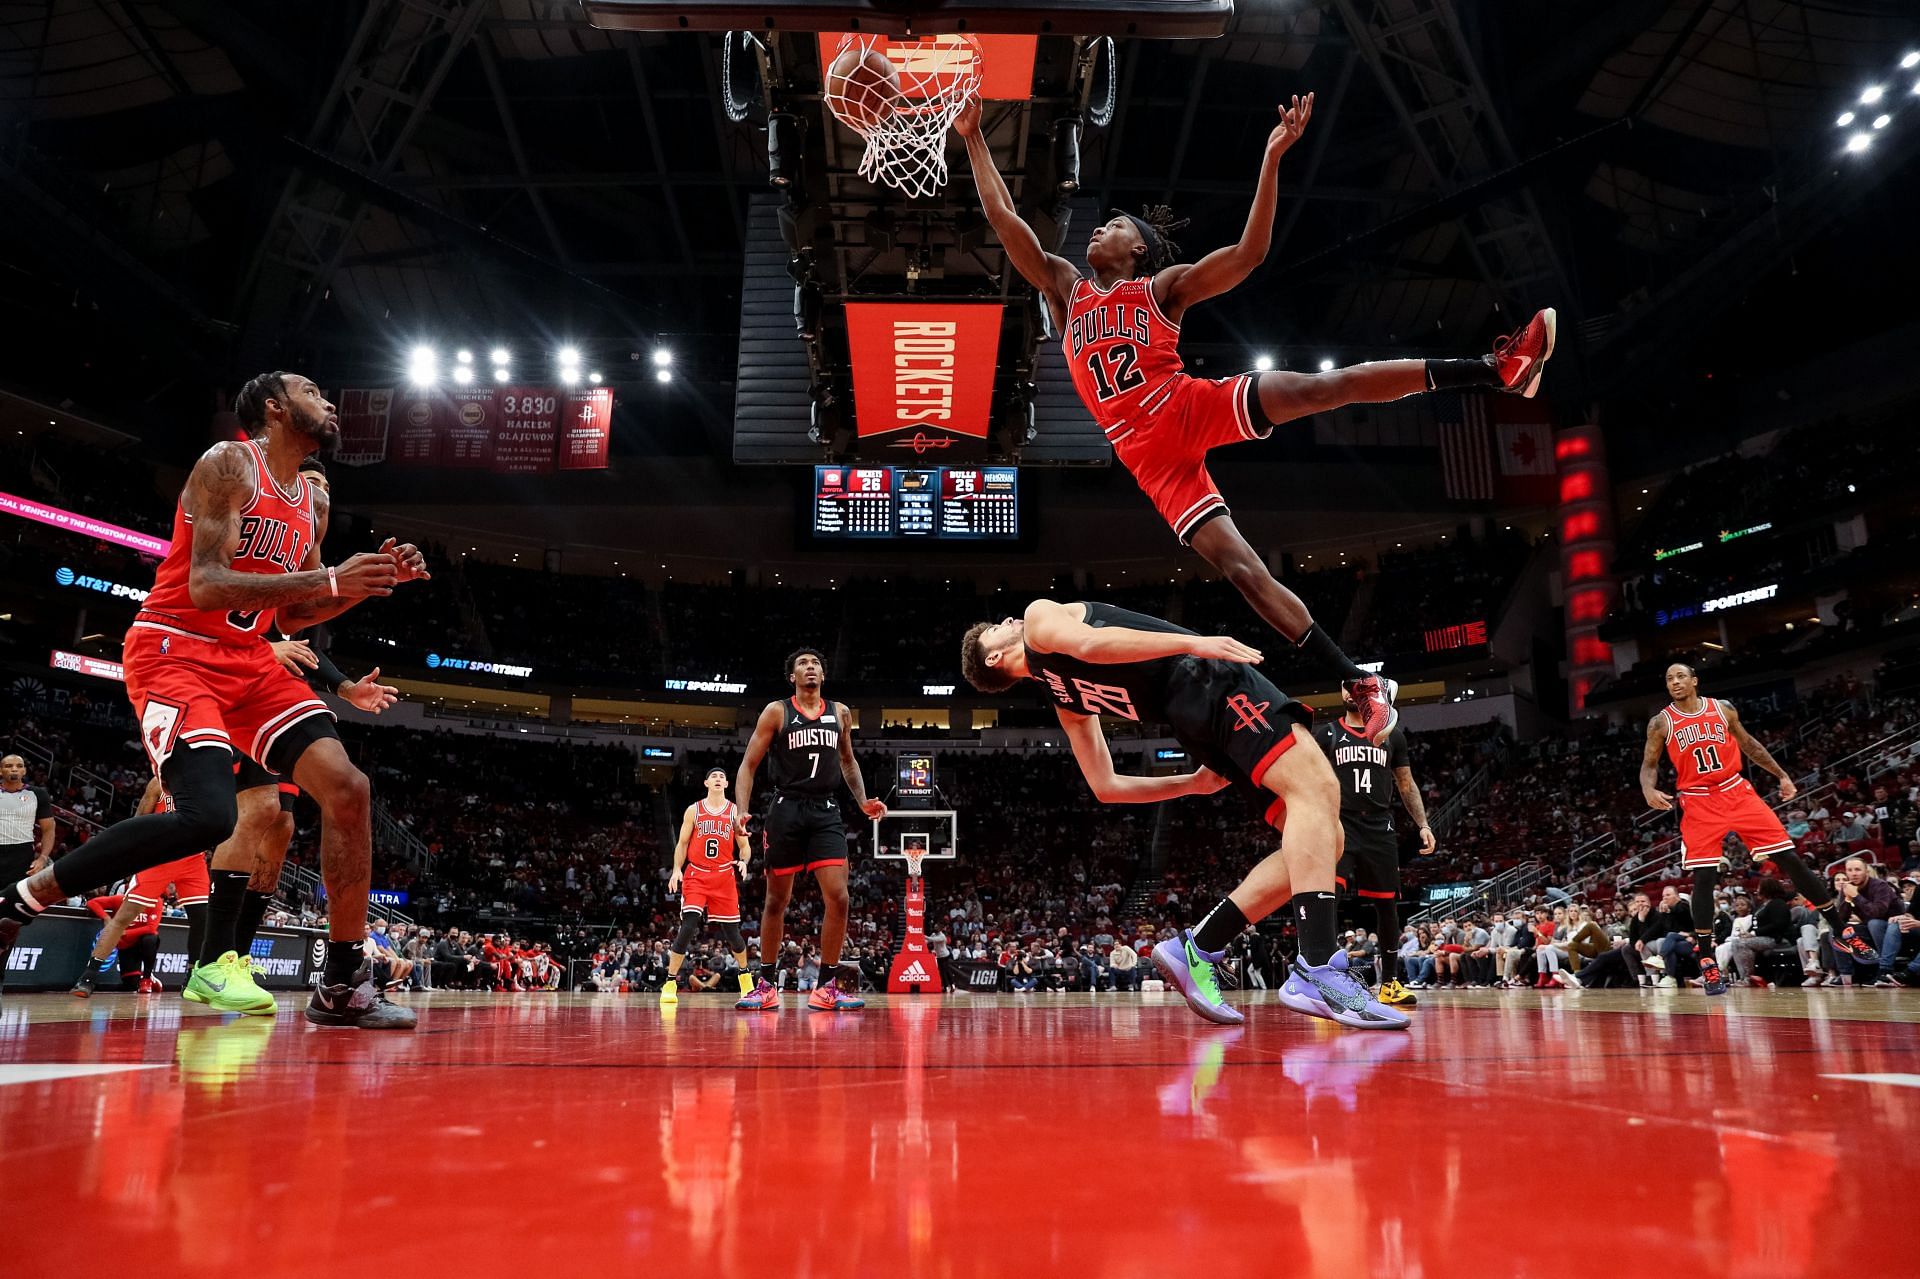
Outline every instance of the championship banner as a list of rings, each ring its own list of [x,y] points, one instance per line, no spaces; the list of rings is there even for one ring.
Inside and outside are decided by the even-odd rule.
[[[846,307],[858,438],[884,447],[946,454],[957,445],[968,454],[983,454],[992,418],[993,388],[1003,310],[999,303],[850,303]]]
[[[391,388],[362,389],[343,389],[338,412],[340,436],[335,452],[326,460],[332,463],[350,466],[361,466],[384,462],[387,456],[388,418],[393,396]]]
[[[495,425],[498,411],[494,389],[457,389],[450,392],[445,401],[442,433],[443,464],[449,468],[472,469],[488,467],[493,456]]]
[[[608,465],[612,410],[612,390],[604,387],[572,394],[567,400],[564,425],[559,442],[557,465],[560,470],[605,469]]]
[[[440,404],[440,396],[433,389],[409,389],[395,393],[389,420],[389,460],[397,464],[423,466],[436,465],[442,461],[441,427],[449,412]]]
[[[500,390],[494,427],[492,461],[493,472],[501,474],[545,474],[554,471],[562,397],[551,388],[508,386]]]

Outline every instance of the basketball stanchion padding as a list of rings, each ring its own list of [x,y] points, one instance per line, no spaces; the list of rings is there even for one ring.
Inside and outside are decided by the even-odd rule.
[[[951,810],[891,810],[873,823],[876,859],[905,861],[907,874],[903,931],[900,948],[891,960],[886,991],[895,994],[942,994],[944,985],[937,959],[930,950],[926,934],[927,907],[923,869],[927,859],[953,860],[957,852],[957,815]],[[943,823],[947,832],[944,845],[935,834]],[[896,827],[892,843],[885,838],[888,826]]]

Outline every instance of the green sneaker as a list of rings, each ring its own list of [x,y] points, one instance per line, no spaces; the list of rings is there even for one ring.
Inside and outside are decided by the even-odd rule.
[[[232,951],[227,951],[214,962],[195,966],[183,991],[183,998],[207,1005],[217,1011],[270,1016],[278,1010],[274,997],[256,984],[249,966]]]

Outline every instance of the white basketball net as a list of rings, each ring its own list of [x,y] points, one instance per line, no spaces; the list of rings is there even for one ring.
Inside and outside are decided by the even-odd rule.
[[[930,841],[924,837],[909,834],[902,839],[901,853],[906,862],[909,879],[923,876],[922,864],[930,850]]]
[[[944,35],[912,40],[892,40],[876,35],[846,35],[827,60],[826,102],[835,115],[865,141],[859,174],[867,180],[892,186],[911,197],[925,197],[938,191],[947,181],[946,139],[949,128],[962,109],[979,94],[983,64],[980,45],[972,36]],[[842,105],[845,100],[862,97],[859,85],[848,92],[849,79],[832,70],[842,55],[849,50],[878,50],[896,65],[901,93],[892,110],[870,125]]]

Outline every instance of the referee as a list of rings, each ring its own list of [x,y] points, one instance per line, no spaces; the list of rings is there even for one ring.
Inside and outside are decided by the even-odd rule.
[[[44,868],[51,861],[55,827],[50,800],[44,789],[28,786],[26,764],[19,754],[10,754],[0,758],[0,885],[10,886]],[[0,981],[4,981],[7,957],[12,947],[14,929],[0,939]]]

